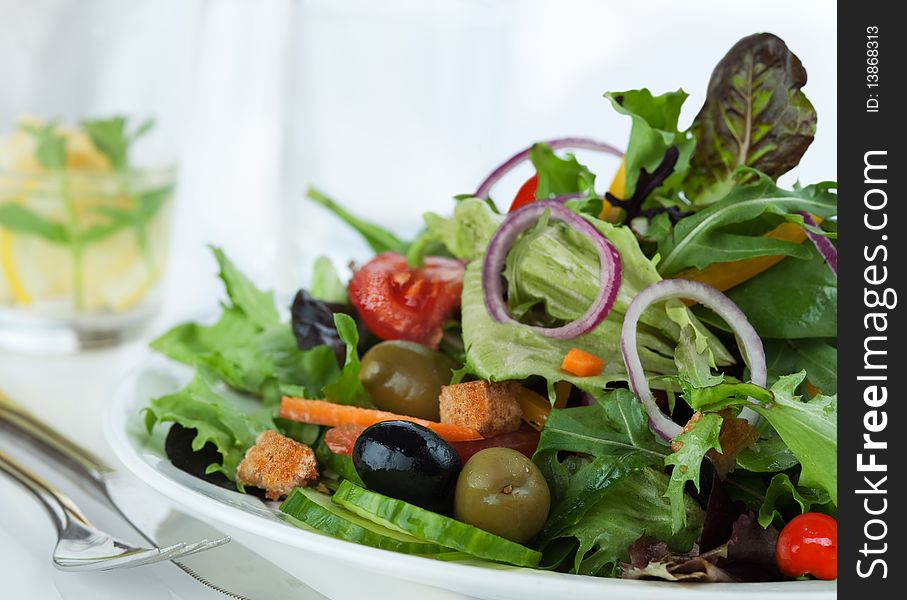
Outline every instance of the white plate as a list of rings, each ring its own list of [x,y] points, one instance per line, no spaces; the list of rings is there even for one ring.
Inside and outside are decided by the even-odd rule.
[[[653,581],[635,581],[579,576],[481,563],[467,564],[444,562],[361,546],[294,527],[280,518],[275,504],[267,504],[254,497],[223,489],[186,474],[171,465],[163,453],[163,435],[160,426],[151,437],[146,433],[141,412],[151,398],[177,390],[190,376],[185,368],[155,357],[148,359],[121,384],[105,417],[105,434],[116,455],[133,474],[198,517],[215,521],[227,529],[244,531],[264,539],[282,557],[290,556],[293,560],[280,560],[280,565],[305,582],[312,580],[312,564],[338,563],[386,577],[390,576],[489,600],[549,600],[553,598],[576,600],[620,599],[677,600],[711,598],[752,600],[756,598],[825,600],[836,597],[836,583],[818,581],[733,584],[677,584]],[[337,569],[354,580],[356,571]]]

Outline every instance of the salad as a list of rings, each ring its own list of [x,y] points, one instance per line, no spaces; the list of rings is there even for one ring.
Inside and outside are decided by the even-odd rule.
[[[149,431],[165,423],[167,454],[176,466],[218,484],[276,501],[287,520],[300,527],[368,546],[446,560],[476,560],[594,576],[712,582],[836,578],[836,184],[830,181],[781,189],[776,179],[797,165],[816,133],[816,113],[803,91],[807,72],[780,38],[759,33],[740,40],[715,67],[704,104],[688,129],[678,126],[684,91],[655,94],[646,89],[605,93],[608,104],[633,122],[625,151],[584,137],[536,143],[499,166],[473,193],[457,196],[450,214],[425,214],[425,228],[415,240],[403,240],[382,227],[354,216],[317,189],[307,195],[362,235],[376,253],[344,282],[326,258],[316,260],[312,284],[293,299],[288,323],[271,294],[260,290],[218,249],[214,249],[228,298],[216,324],[181,324],[151,343],[154,349],[196,369],[186,389],[153,400],[144,413]],[[606,193],[600,192],[598,176],[567,150],[608,152],[622,159]],[[494,186],[505,173],[529,160],[536,172],[513,197]]]

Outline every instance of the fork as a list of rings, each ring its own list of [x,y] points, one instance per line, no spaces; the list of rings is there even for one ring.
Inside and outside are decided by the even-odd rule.
[[[38,499],[50,515],[57,529],[58,539],[53,554],[54,565],[62,571],[96,571],[132,567],[170,560],[205,550],[221,544],[221,540],[203,540],[190,544],[182,542],[161,548],[145,548],[133,546],[94,527],[83,514],[72,500],[0,450],[0,470],[22,485]]]

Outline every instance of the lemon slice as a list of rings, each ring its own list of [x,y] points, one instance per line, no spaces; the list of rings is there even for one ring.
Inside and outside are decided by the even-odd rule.
[[[9,292],[14,300],[18,303],[27,306],[31,304],[31,298],[26,289],[16,265],[13,248],[13,244],[15,236],[5,229],[0,228],[0,270],[2,270]]]

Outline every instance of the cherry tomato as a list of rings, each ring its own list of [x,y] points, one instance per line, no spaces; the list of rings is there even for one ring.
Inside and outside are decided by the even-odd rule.
[[[524,426],[516,431],[480,440],[457,442],[450,443],[460,456],[461,461],[463,465],[476,453],[487,448],[501,447],[513,449],[531,458],[538,445],[540,433],[534,429]]]
[[[832,580],[837,579],[837,520],[825,514],[810,512],[799,515],[791,520],[784,528],[779,537],[776,548],[776,561],[782,573],[791,577],[797,577],[809,574],[819,579]]]
[[[353,276],[349,286],[349,298],[370,331],[380,338],[386,340],[408,340],[436,348],[442,336],[441,325],[459,305],[463,282],[464,266],[456,260],[437,257],[427,257],[422,268],[409,268],[404,257],[397,253],[386,252],[377,256],[360,268]]]
[[[536,200],[536,195],[538,183],[538,175],[535,174],[524,182],[518,191],[510,207],[508,212],[512,212]]]
[[[328,430],[325,434],[324,441],[326,446],[335,454],[347,455],[351,455],[357,439],[362,432],[366,427],[362,425],[352,424],[347,424],[334,427]]]

